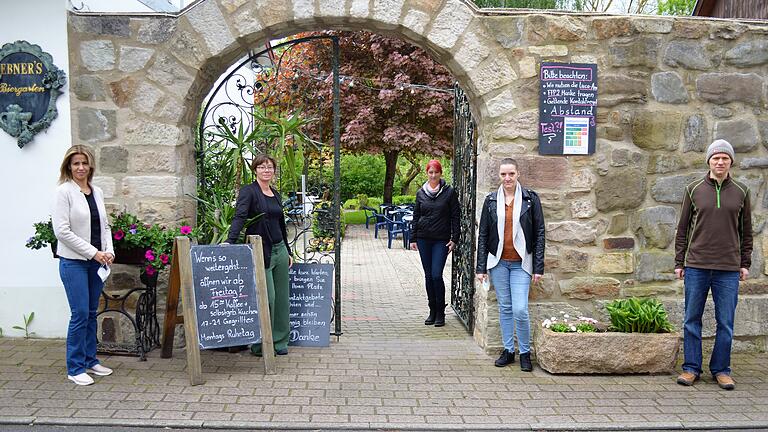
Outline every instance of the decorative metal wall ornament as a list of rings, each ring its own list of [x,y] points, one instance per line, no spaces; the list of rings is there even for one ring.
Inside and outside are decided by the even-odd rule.
[[[454,138],[453,185],[458,194],[461,212],[459,241],[452,254],[451,305],[459,318],[470,332],[473,330],[474,320],[475,247],[476,173],[477,162],[476,139],[476,126],[471,114],[468,99],[460,87],[455,84],[454,109]]]
[[[66,83],[65,73],[53,64],[53,57],[42,50],[40,46],[21,40],[5,44],[0,50],[0,128],[17,139],[20,148],[32,141],[36,134],[48,128],[57,116],[56,103],[60,90]]]

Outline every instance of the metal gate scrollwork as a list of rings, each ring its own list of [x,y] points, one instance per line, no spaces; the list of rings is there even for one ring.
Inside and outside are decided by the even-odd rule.
[[[474,269],[476,224],[475,219],[476,202],[475,198],[477,154],[476,149],[476,126],[471,114],[468,99],[459,86],[454,85],[454,131],[453,135],[454,145],[453,180],[454,187],[457,192],[461,211],[459,244],[454,248],[452,255],[451,305],[456,314],[470,332],[474,329],[474,285],[475,273]]]

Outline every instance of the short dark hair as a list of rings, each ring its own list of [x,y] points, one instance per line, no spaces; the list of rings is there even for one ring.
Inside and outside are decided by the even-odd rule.
[[[515,167],[515,169],[519,169],[519,167],[517,162],[515,159],[507,157],[508,158],[503,158],[500,163],[499,166],[504,165],[514,165]]]
[[[274,158],[266,154],[260,154],[255,156],[251,164],[251,168],[254,173],[257,167],[263,164],[268,161],[271,162],[272,166],[276,169],[277,168],[277,164]]]

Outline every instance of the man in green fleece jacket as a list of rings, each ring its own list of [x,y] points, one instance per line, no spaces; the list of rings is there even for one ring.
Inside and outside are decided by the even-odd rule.
[[[684,279],[685,299],[684,340],[684,358],[683,371],[677,380],[678,384],[690,386],[697,380],[702,372],[702,317],[708,294],[711,288],[717,325],[714,347],[709,364],[710,372],[720,387],[727,390],[735,389],[735,384],[731,376],[730,362],[735,313],[738,297],[739,281],[747,279],[751,265],[752,235],[750,192],[746,185],[733,179],[729,173],[734,161],[734,150],[728,141],[717,139],[709,146],[706,155],[709,171],[706,176],[691,183],[686,186],[675,242],[675,273],[678,279]]]

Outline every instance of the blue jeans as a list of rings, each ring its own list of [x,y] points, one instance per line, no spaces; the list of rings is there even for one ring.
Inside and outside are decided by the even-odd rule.
[[[684,336],[684,361],[682,369],[698,375],[702,374],[702,317],[709,290],[711,288],[715,309],[715,316],[717,324],[715,342],[709,364],[711,375],[726,374],[731,374],[730,363],[735,313],[738,298],[739,278],[739,271],[726,271],[710,270],[686,267],[684,277],[685,301]]]
[[[520,261],[511,261],[501,260],[497,265],[489,270],[489,274],[496,293],[499,310],[501,332],[504,348],[510,352],[514,352],[514,333],[516,330],[518,343],[519,353],[522,354],[530,352],[530,321],[528,309],[528,298],[531,276],[522,267]]]
[[[425,283],[429,306],[430,310],[444,310],[445,304],[445,284],[443,278],[443,273],[449,251],[447,246],[448,240],[440,240],[418,239],[416,241],[421,261],[425,276]]]
[[[73,259],[60,258],[59,272],[66,292],[71,314],[66,341],[66,355],[67,373],[72,376],[84,373],[88,369],[100,363],[96,358],[97,334],[97,323],[96,316],[103,285],[101,278],[97,274],[100,264],[93,260],[85,261]]]

